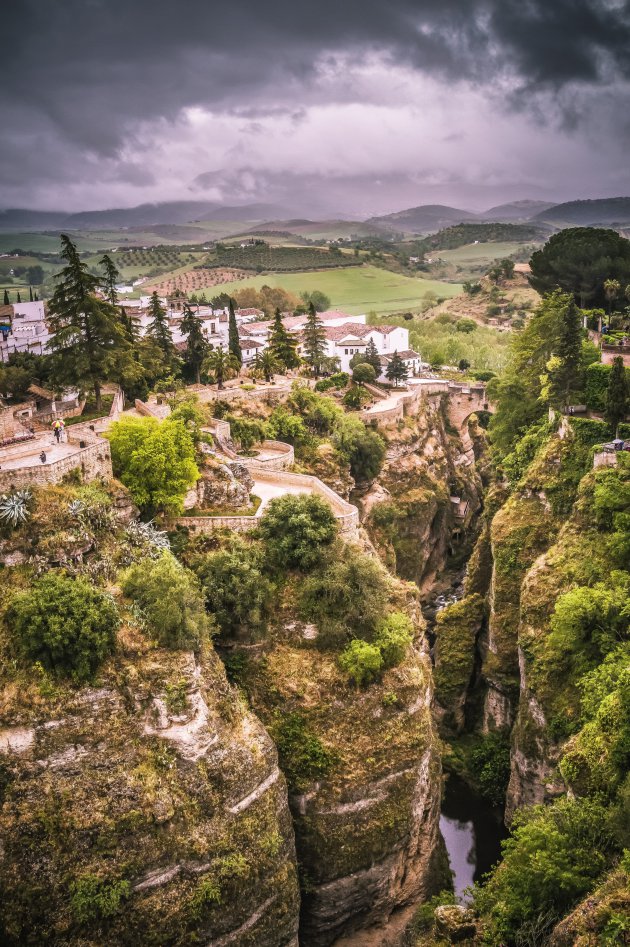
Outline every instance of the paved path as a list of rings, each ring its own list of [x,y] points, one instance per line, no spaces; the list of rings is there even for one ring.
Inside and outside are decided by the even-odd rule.
[[[14,457],[10,457],[11,447],[4,448],[0,454],[0,470],[13,470],[26,467],[43,466],[39,456],[42,450],[46,453],[46,465],[77,453],[77,446],[64,443],[57,444],[52,435],[44,435],[28,443],[28,452],[21,446],[21,452]]]
[[[250,470],[254,483],[251,493],[261,498],[262,502],[258,510],[256,515],[260,517],[266,506],[272,499],[288,494],[311,494],[314,492],[308,484],[301,486],[286,484],[276,484],[265,481],[257,480],[254,472]]]

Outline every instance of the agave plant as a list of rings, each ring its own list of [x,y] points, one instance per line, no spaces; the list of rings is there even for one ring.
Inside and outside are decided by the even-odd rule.
[[[0,496],[0,520],[14,528],[28,520],[30,513],[27,505],[32,495],[29,490],[22,490]]]
[[[126,532],[129,539],[134,545],[148,545],[159,551],[170,550],[170,543],[166,532],[158,530],[153,521],[146,522],[136,521],[129,522]]]
[[[68,505],[68,511],[72,517],[76,518],[80,518],[84,514],[85,510],[85,505],[82,500],[76,499],[71,501]]]

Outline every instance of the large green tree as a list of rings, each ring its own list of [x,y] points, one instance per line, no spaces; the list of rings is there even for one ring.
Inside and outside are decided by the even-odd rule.
[[[571,403],[571,396],[583,386],[583,379],[581,369],[583,333],[579,310],[574,300],[569,298],[566,305],[559,310],[558,334],[552,358],[547,365],[547,380],[543,387],[543,395],[549,404],[558,407]]]
[[[608,387],[606,395],[606,406],[605,415],[615,434],[619,424],[624,421],[630,406],[630,397],[626,370],[621,355],[614,358],[608,381]]]
[[[61,234],[61,256],[67,263],[57,278],[57,285],[49,305],[49,325],[52,337],[48,345],[55,356],[54,378],[58,385],[73,385],[81,389],[93,389],[97,411],[102,406],[101,391],[103,381],[108,378],[117,355],[128,346],[118,316],[117,308],[95,295],[100,286],[100,279],[89,273],[87,264],[81,260],[76,247],[67,235]]]
[[[269,347],[282,366],[286,369],[292,369],[297,367],[300,363],[300,359],[297,353],[297,340],[287,330],[282,319],[280,309],[276,308],[274,320],[269,337]]]
[[[134,500],[141,509],[148,512],[165,511],[171,513],[181,513],[185,493],[196,481],[199,475],[195,460],[194,442],[182,419],[160,421],[154,418],[141,418],[123,417],[112,425],[106,435],[110,442],[114,472],[130,491]]]
[[[229,351],[238,361],[241,367],[243,360],[238,330],[235,313],[233,300],[230,298],[228,309],[229,313],[228,320],[228,347]]]
[[[580,307],[603,307],[607,302],[605,283],[609,280],[616,280],[625,286],[630,279],[630,241],[619,235],[615,230],[585,227],[565,229],[552,236],[542,249],[534,252],[531,258],[531,271],[530,282],[535,289],[542,294],[550,293],[557,289],[573,294]]]
[[[181,324],[181,332],[186,338],[186,348],[184,360],[194,377],[197,384],[199,384],[201,367],[207,355],[209,347],[202,330],[201,321],[188,304],[186,303]]]
[[[304,358],[311,368],[316,378],[320,374],[322,362],[324,358],[326,350],[326,342],[325,329],[322,322],[318,317],[315,307],[312,302],[309,305],[307,321],[303,330],[304,350]]]

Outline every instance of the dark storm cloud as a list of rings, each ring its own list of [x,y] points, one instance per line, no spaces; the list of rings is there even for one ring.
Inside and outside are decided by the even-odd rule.
[[[301,108],[319,100],[317,80],[327,62],[345,58],[350,69],[371,54],[449,82],[464,80],[491,90],[495,79],[508,80],[511,94],[526,93],[527,97],[581,83],[591,85],[630,77],[630,3],[599,0],[384,0],[232,0],[182,0],[167,3],[150,0],[18,0],[3,12],[3,106],[0,113],[4,138],[0,182],[14,178],[16,161],[31,175],[64,178],[64,163],[72,162],[73,152],[115,162],[122,146],[132,141],[140,120],[174,119],[185,106],[237,112],[252,123],[243,130],[251,135],[260,130],[256,119],[286,110],[300,120]],[[343,101],[348,92],[342,74],[325,88],[328,101]],[[137,171],[120,169],[131,181]],[[28,161],[18,161],[27,149]]]
[[[595,82],[605,67],[627,76],[630,69],[630,9],[628,3],[614,7],[597,0],[496,0],[441,0],[437,2],[330,0],[303,3],[292,0],[218,2],[211,0],[181,0],[171,3],[130,0],[22,0],[9,6],[3,15],[3,89],[14,105],[50,116],[64,136],[104,154],[116,146],[125,119],[172,114],[186,105],[211,105],[258,99],[263,89],[286,93],[285,83],[300,85],[308,82],[320,51],[379,50],[424,72],[456,78],[490,79],[494,71],[513,70],[526,88],[558,87],[573,80]]]

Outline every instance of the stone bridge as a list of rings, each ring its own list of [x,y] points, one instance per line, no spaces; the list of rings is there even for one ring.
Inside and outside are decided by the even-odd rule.
[[[448,416],[450,422],[459,432],[466,455],[472,460],[472,451],[473,447],[468,428],[468,420],[473,413],[484,412],[495,413],[495,405],[487,399],[486,389],[484,385],[467,386],[450,384],[448,391]]]

